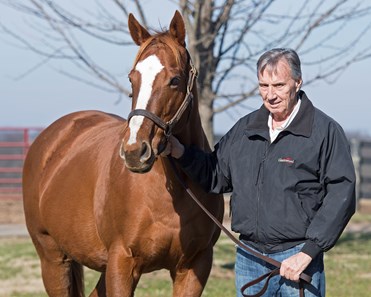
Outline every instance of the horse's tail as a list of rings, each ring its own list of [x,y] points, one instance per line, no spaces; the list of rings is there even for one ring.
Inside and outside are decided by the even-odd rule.
[[[70,285],[69,296],[76,297],[83,297],[85,296],[84,291],[84,277],[83,266],[80,264],[74,261],[72,261],[70,269]]]

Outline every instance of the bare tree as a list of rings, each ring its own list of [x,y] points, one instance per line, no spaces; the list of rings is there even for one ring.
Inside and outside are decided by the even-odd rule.
[[[304,77],[307,85],[320,80],[333,81],[352,64],[371,57],[371,45],[366,36],[370,29],[371,6],[365,1],[335,0],[326,1],[248,0],[163,0],[171,6],[180,10],[184,17],[188,36],[188,47],[195,65],[199,71],[198,79],[200,99],[200,107],[203,125],[210,141],[213,142],[213,121],[215,113],[226,112],[233,107],[243,105],[246,100],[258,94],[255,65],[258,58],[265,50],[276,47],[292,47],[299,53],[304,67],[312,69],[310,77]],[[131,93],[122,79],[123,73],[114,73],[111,68],[103,66],[99,57],[90,56],[89,41],[101,42],[109,46],[122,48],[132,45],[127,28],[127,17],[129,12],[133,12],[144,24],[150,27],[147,16],[154,11],[148,8],[148,1],[140,0],[127,1],[113,0],[108,1],[95,0],[84,6],[63,1],[39,0],[0,0],[1,4],[12,7],[20,13],[27,16],[28,27],[32,29],[36,36],[27,36],[0,22],[2,31],[12,36],[29,49],[43,57],[42,63],[58,60],[66,60],[74,64],[80,72],[68,72],[64,69],[59,70],[72,78],[80,80],[90,85],[123,95]]]

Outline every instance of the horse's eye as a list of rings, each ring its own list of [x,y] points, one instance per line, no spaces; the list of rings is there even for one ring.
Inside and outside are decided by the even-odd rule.
[[[180,77],[175,77],[171,79],[170,83],[170,87],[177,87],[179,85],[180,81]]]
[[[132,98],[134,96],[132,95],[134,94],[130,93],[128,94],[129,98]]]

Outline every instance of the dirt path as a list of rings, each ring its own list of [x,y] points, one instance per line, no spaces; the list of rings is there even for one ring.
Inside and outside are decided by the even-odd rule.
[[[4,195],[0,196],[0,224],[24,224],[25,222],[23,211],[23,203],[20,195]]]

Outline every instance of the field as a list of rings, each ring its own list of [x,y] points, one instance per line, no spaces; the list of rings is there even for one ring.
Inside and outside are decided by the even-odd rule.
[[[371,219],[371,214],[356,214],[352,220],[353,224],[364,227],[354,229],[344,233],[334,248],[325,255],[325,259],[327,283],[327,296],[334,297],[365,297],[370,296],[371,288],[371,235],[370,231]],[[45,297],[41,279],[39,262],[33,246],[28,237],[0,237],[0,297]],[[224,234],[219,240],[215,248],[215,254],[212,272],[205,290],[203,296],[222,297],[235,296],[233,264],[234,266],[234,244]],[[136,296],[145,296],[158,297],[171,296],[171,288],[170,277],[166,271],[160,271],[143,276],[136,291]],[[90,291],[97,279],[97,273],[86,269],[85,273],[86,285],[86,292]],[[20,211],[9,201],[7,205],[8,213]],[[1,209],[5,209],[4,204],[0,203]],[[15,222],[22,221],[22,215]]]

